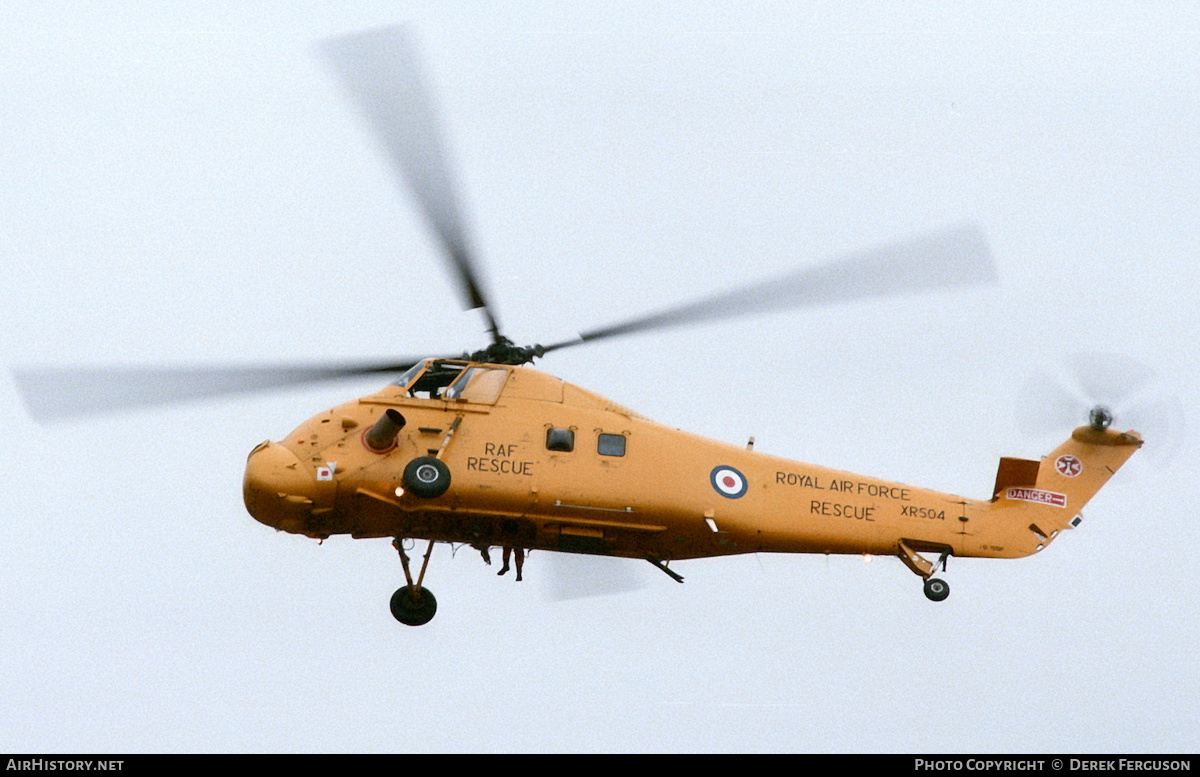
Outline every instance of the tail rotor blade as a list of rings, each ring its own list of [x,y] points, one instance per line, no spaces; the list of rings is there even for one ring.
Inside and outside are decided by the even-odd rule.
[[[1110,406],[1114,411],[1119,410],[1137,397],[1139,393],[1155,380],[1156,375],[1151,368],[1127,356],[1119,354],[1081,353],[1071,355],[1068,360],[1072,376],[1085,396],[1093,398]]]
[[[1165,469],[1173,460],[1186,435],[1187,426],[1182,404],[1177,396],[1154,396],[1140,399],[1123,410],[1120,417],[1127,419],[1127,426],[1141,433],[1145,441],[1143,461],[1158,469]]]
[[[1047,374],[1041,373],[1026,381],[1021,387],[1017,407],[1017,423],[1022,434],[1036,438],[1057,436],[1078,426],[1086,420],[1090,405],[1085,397],[1068,389],[1064,382]]]

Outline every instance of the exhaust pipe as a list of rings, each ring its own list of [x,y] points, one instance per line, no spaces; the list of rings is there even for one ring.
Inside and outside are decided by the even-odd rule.
[[[368,448],[379,453],[385,452],[396,446],[397,435],[405,425],[406,421],[403,415],[395,409],[388,409],[365,435],[364,440]]]

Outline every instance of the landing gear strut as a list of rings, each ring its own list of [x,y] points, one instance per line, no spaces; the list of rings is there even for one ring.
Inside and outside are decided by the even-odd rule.
[[[421,585],[434,544],[432,539],[424,556],[422,566],[417,580],[414,584],[409,565],[409,558],[404,550],[402,540],[398,537],[393,540],[393,546],[399,553],[407,584],[396,590],[390,599],[390,609],[396,620],[405,625],[412,626],[424,625],[434,617],[437,609],[436,599],[430,591]]]
[[[908,568],[916,574],[924,579],[924,593],[929,600],[936,602],[944,601],[949,596],[949,585],[942,579],[933,577],[939,566],[945,572],[947,559],[950,554],[950,549],[943,550],[937,562],[932,563],[921,556],[902,539],[899,543],[899,556]]]

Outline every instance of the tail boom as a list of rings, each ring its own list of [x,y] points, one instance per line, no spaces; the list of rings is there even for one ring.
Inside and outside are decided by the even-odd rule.
[[[971,543],[955,555],[1007,558],[1023,557],[1040,551],[1063,530],[1076,527],[1081,519],[1080,511],[1142,444],[1142,438],[1135,432],[1121,432],[1084,426],[1075,430],[1069,439],[1038,463],[1011,459],[1002,459],[992,502],[980,506]]]

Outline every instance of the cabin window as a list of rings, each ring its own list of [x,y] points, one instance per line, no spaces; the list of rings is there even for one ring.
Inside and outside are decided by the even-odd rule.
[[[618,434],[610,434],[600,433],[598,439],[598,454],[608,456],[624,456],[626,451],[626,436]]]
[[[571,429],[559,428],[551,428],[547,430],[546,445],[547,450],[555,451],[568,452],[573,451],[574,443],[574,433]]]

